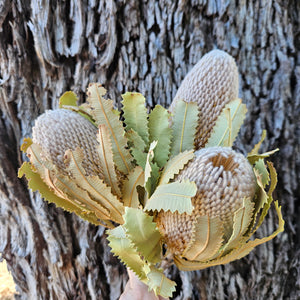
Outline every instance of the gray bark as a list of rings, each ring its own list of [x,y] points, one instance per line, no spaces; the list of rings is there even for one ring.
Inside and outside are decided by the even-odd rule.
[[[28,192],[26,182],[15,177],[23,158],[19,150],[23,138],[30,135],[35,118],[47,109],[57,107],[60,95],[67,90],[74,90],[84,102],[86,89],[89,82],[100,82],[105,86],[110,97],[120,103],[121,93],[128,91],[138,91],[144,94],[150,108],[158,103],[168,107],[185,75],[204,54],[214,48],[225,50],[235,58],[240,72],[240,95],[248,107],[249,113],[235,147],[244,152],[249,151],[259,139],[263,129],[268,129],[268,137],[262,150],[281,148],[273,159],[278,172],[280,182],[275,195],[282,206],[286,223],[285,232],[266,244],[260,246],[244,259],[226,265],[195,272],[178,272],[174,266],[169,271],[169,276],[178,283],[174,299],[300,299],[300,224],[299,220],[300,208],[300,150],[300,2],[296,0],[231,1],[227,0],[156,1],[152,0],[136,1],[108,0],[63,1],[25,0],[14,1],[0,0],[0,133],[1,137],[0,158],[0,251],[10,267],[21,299],[119,299],[127,279],[125,268],[110,254],[103,228],[93,226],[43,201],[38,194]],[[259,231],[258,236],[269,234],[276,229],[276,217],[273,211]]]

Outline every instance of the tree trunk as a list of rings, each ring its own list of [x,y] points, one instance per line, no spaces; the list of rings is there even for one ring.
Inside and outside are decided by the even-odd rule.
[[[107,244],[103,227],[93,226],[73,215],[43,201],[39,194],[28,191],[26,181],[18,179],[16,173],[24,158],[18,150],[23,138],[31,135],[31,129],[37,116],[46,110],[58,106],[58,99],[63,92],[73,89],[80,97],[80,102],[84,101],[88,82],[101,82],[108,91],[108,95],[119,105],[122,93],[126,91],[138,91],[145,95],[149,108],[158,103],[168,107],[185,75],[204,54],[214,48],[225,50],[235,58],[240,72],[240,96],[249,108],[247,118],[236,143],[236,148],[245,153],[250,150],[259,139],[263,129],[267,129],[268,137],[263,146],[263,150],[279,147],[281,151],[272,158],[280,176],[275,198],[281,202],[286,223],[284,232],[272,241],[258,247],[245,258],[224,266],[219,266],[196,272],[180,272],[173,266],[167,274],[178,283],[174,299],[300,299],[300,218],[300,187],[300,117],[300,2],[296,0],[231,1],[227,0],[156,1],[152,0],[136,1],[109,0],[61,1],[22,0],[16,1],[0,0],[0,108],[1,112],[0,131],[2,145],[0,149],[0,251],[8,263],[21,299],[118,299],[127,281],[126,271],[117,258],[113,257]],[[277,221],[274,211],[260,229],[258,235],[267,234],[275,230]]]

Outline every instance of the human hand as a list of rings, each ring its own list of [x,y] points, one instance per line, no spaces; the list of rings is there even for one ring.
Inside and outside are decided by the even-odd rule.
[[[128,271],[129,279],[127,283],[124,291],[119,300],[165,300],[168,298],[164,298],[160,296],[156,296],[154,292],[152,290],[151,292],[148,290],[148,286],[141,282],[136,275],[132,271],[128,269]]]

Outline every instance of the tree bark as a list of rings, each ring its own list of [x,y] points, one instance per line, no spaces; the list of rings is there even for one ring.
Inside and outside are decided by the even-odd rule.
[[[83,102],[88,82],[101,82],[108,91],[108,95],[119,105],[122,93],[126,91],[138,91],[145,95],[149,107],[159,104],[168,107],[185,75],[200,58],[211,49],[218,48],[226,51],[236,59],[240,75],[240,96],[248,106],[248,115],[235,146],[246,154],[258,141],[263,129],[267,129],[268,135],[262,150],[281,148],[272,159],[278,171],[279,182],[275,198],[281,202],[286,223],[284,232],[272,241],[258,247],[245,258],[226,265],[193,272],[179,272],[174,266],[168,270],[168,276],[177,282],[177,289],[173,299],[300,299],[300,293],[300,199],[300,117],[300,2],[296,0],[231,1],[227,0],[156,1],[152,0],[136,1],[113,0],[105,1],[88,0],[48,1],[44,0],[16,1],[0,0],[0,133],[1,137],[0,158],[0,253],[6,259],[13,276],[20,299],[118,299],[127,281],[126,270],[110,252],[103,228],[94,226],[43,201],[39,194],[28,191],[26,181],[17,179],[17,170],[24,158],[19,151],[23,138],[31,135],[31,129],[37,116],[45,111],[58,106],[58,98],[67,90],[74,90]],[[257,235],[267,235],[276,229],[277,220],[274,211],[263,224]]]

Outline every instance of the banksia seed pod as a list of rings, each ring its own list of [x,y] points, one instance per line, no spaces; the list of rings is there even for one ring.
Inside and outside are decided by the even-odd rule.
[[[237,67],[233,58],[225,52],[220,50],[213,50],[204,56],[193,68],[186,76],[180,86],[170,106],[169,111],[173,114],[177,100],[183,100],[187,102],[198,102],[199,118],[195,142],[196,149],[203,148],[207,141],[215,124],[217,118],[226,104],[232,100],[238,98],[238,72]]]
[[[164,238],[170,253],[181,256],[184,251],[191,240],[193,225],[198,216],[207,216],[210,218],[218,217],[223,224],[224,230],[224,237],[225,242],[232,233],[233,218],[234,214],[243,204],[244,198],[253,199],[256,188],[256,183],[253,171],[251,166],[243,155],[236,152],[230,148],[214,147],[196,150],[194,160],[190,162],[188,166],[180,172],[176,180],[188,179],[195,182],[197,186],[197,195],[191,200],[194,207],[191,215],[184,213],[183,214],[161,211],[158,213],[156,221],[159,229]]]
[[[57,166],[60,172],[65,173],[64,155],[67,149],[75,150],[79,146],[83,151],[84,155],[83,166],[88,175],[96,175],[103,177],[100,166],[99,155],[97,151],[98,142],[97,141],[97,128],[89,121],[77,113],[64,109],[58,109],[56,110],[50,110],[38,117],[33,128],[33,142],[41,146],[43,155],[54,164]]]

